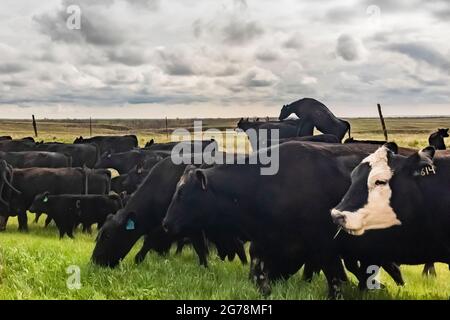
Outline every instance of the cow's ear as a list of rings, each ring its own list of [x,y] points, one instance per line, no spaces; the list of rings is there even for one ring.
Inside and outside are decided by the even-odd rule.
[[[392,142],[387,142],[389,143],[384,144],[384,147],[394,154],[398,154],[398,145],[396,143]]]
[[[407,167],[414,176],[426,176],[432,174],[436,174],[436,169],[433,162],[434,157],[435,153],[435,147],[429,146],[410,156],[407,160]]]
[[[200,183],[202,190],[205,191],[207,190],[207,178],[205,174],[202,169],[197,169],[195,172],[196,177],[197,179]]]

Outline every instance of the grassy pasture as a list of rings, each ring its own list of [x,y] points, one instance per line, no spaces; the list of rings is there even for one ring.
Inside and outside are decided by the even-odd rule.
[[[179,257],[172,252],[167,258],[150,253],[142,265],[136,266],[133,259],[140,246],[140,241],[116,270],[103,269],[92,265],[89,260],[94,246],[95,235],[84,235],[78,232],[74,240],[66,238],[60,241],[55,225],[43,229],[43,220],[38,224],[30,223],[29,234],[18,233],[17,228],[17,219],[11,218],[6,232],[0,234],[0,299],[263,299],[255,288],[248,280],[248,266],[243,266],[238,262],[221,262],[212,251],[210,258],[210,266],[207,270],[199,266],[195,254],[188,247]],[[401,266],[407,285],[402,288],[396,287],[392,280],[382,273],[381,279],[387,288],[363,293],[356,288],[354,278],[344,289],[346,299],[450,299],[450,272],[446,265],[437,264],[437,279],[424,279],[421,275],[422,266]],[[391,139],[396,141],[400,146],[419,147],[426,146],[429,134],[437,128],[450,126],[450,118],[398,118],[386,120]],[[160,128],[165,126],[165,120],[94,120],[94,134],[117,134],[134,133],[138,135],[140,144],[152,138],[162,141],[167,140],[165,133]],[[288,280],[273,285],[273,293],[269,299],[326,299],[326,282],[323,275],[316,276],[311,283],[302,282],[300,272]],[[40,138],[49,141],[72,142],[75,136],[89,136],[89,125],[87,121],[48,121],[38,121]],[[351,119],[353,136],[358,139],[383,139],[379,124],[377,119]],[[0,120],[0,135],[19,137],[32,135],[31,121]],[[65,271],[71,264],[81,268],[81,290],[69,290],[65,284],[69,276]],[[203,125],[210,128],[233,128],[237,119],[206,119]],[[193,122],[186,120],[169,120],[169,128],[190,127]]]

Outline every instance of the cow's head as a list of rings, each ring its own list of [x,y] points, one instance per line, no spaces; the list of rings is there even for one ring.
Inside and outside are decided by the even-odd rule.
[[[50,200],[49,196],[50,194],[48,191],[43,193],[36,195],[30,208],[29,209],[30,212],[35,213],[46,213],[49,205]]]
[[[444,138],[449,137],[449,128],[443,129],[444,128],[440,129],[442,128],[438,129],[438,134],[442,137]]]
[[[292,113],[290,106],[291,105],[283,105],[283,106],[280,113],[279,118],[280,121],[284,120],[289,117]]]
[[[114,154],[109,150],[109,151],[104,152],[97,161],[94,167],[94,168],[98,169],[99,168],[113,168],[115,164]]]
[[[187,166],[185,171],[178,184],[165,218],[163,221],[163,226],[166,231],[175,235],[198,231],[204,228],[217,210],[217,202],[212,196],[212,192],[209,188],[206,170],[198,169],[194,166]]]
[[[142,234],[138,220],[137,222],[136,214],[125,209],[121,209],[114,215],[108,215],[107,219],[97,235],[96,244],[92,256],[92,261],[96,264],[101,266],[114,267],[118,265],[121,260],[125,257]]]
[[[388,143],[363,160],[353,171],[351,175],[351,186],[339,204],[331,211],[332,220],[350,234],[355,235],[362,235],[368,230],[385,229],[395,226],[399,226],[406,221],[410,220],[412,216],[422,204],[422,195],[419,188],[418,179],[424,179],[427,175],[436,173],[433,163],[433,159],[435,151],[434,147],[428,147],[408,157],[396,155],[397,149],[396,144]]]
[[[144,169],[143,165],[145,164],[141,163],[140,163],[131,170],[126,175],[122,183],[123,186],[125,190],[128,194],[130,194],[136,191],[138,187],[143,181],[145,179],[149,172],[149,170]]]

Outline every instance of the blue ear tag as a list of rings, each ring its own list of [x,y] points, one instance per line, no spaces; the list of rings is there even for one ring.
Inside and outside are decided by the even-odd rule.
[[[135,230],[135,222],[131,219],[130,218],[127,222],[126,226],[126,230],[128,231]]]

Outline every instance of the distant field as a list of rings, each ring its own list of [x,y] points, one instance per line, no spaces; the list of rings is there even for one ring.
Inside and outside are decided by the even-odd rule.
[[[248,266],[243,266],[238,262],[222,262],[212,253],[210,257],[210,267],[206,269],[200,267],[192,250],[188,248],[178,257],[173,252],[165,258],[151,253],[142,265],[136,266],[132,260],[140,246],[140,241],[116,270],[98,268],[89,262],[94,245],[95,234],[91,236],[77,233],[75,241],[67,238],[59,241],[56,227],[43,228],[43,218],[39,225],[30,223],[30,233],[24,234],[17,232],[17,219],[10,219],[6,232],[0,234],[0,299],[259,299],[263,298],[248,280]],[[421,275],[422,266],[401,266],[407,285],[400,289],[383,272],[381,279],[387,289],[362,293],[356,288],[354,279],[346,286],[344,295],[348,299],[450,299],[450,272],[446,265],[437,264],[437,279],[424,279]],[[391,139],[403,146],[416,147],[426,147],[429,134],[439,127],[450,127],[450,118],[396,118],[386,119]],[[165,134],[165,120],[100,120],[93,123],[93,135],[137,133],[141,146],[152,137],[160,141],[168,140]],[[326,299],[326,282],[323,275],[316,276],[311,284],[301,281],[301,271],[289,280],[275,284],[270,299]],[[78,135],[89,136],[89,124],[85,121],[47,121],[38,121],[40,140],[70,142]],[[356,139],[383,139],[378,119],[350,119],[353,134]],[[0,120],[0,135],[11,135],[20,137],[33,135],[31,121]],[[65,284],[68,277],[66,270],[72,264],[81,268],[81,290],[69,290]],[[233,128],[238,119],[205,119],[204,125],[218,129]],[[192,126],[192,120],[169,120],[169,129]]]
[[[387,118],[386,123],[390,139],[405,147],[423,147],[427,145],[429,135],[438,128],[450,128],[450,117],[439,117],[437,118]],[[107,135],[136,134],[141,145],[153,138],[159,141],[168,141],[165,120],[122,120],[92,120],[93,135]],[[38,120],[39,139],[50,141],[72,142],[76,136],[89,137],[89,120]],[[348,120],[352,126],[352,136],[357,139],[367,139],[380,140],[384,139],[379,120],[375,118],[353,118]],[[11,135],[15,138],[34,135],[30,120],[0,120],[0,135]],[[228,129],[234,129],[239,119],[201,119],[203,123],[203,129],[213,128],[221,130]],[[192,129],[194,119],[168,119],[168,126],[169,138],[171,132],[177,128]]]

